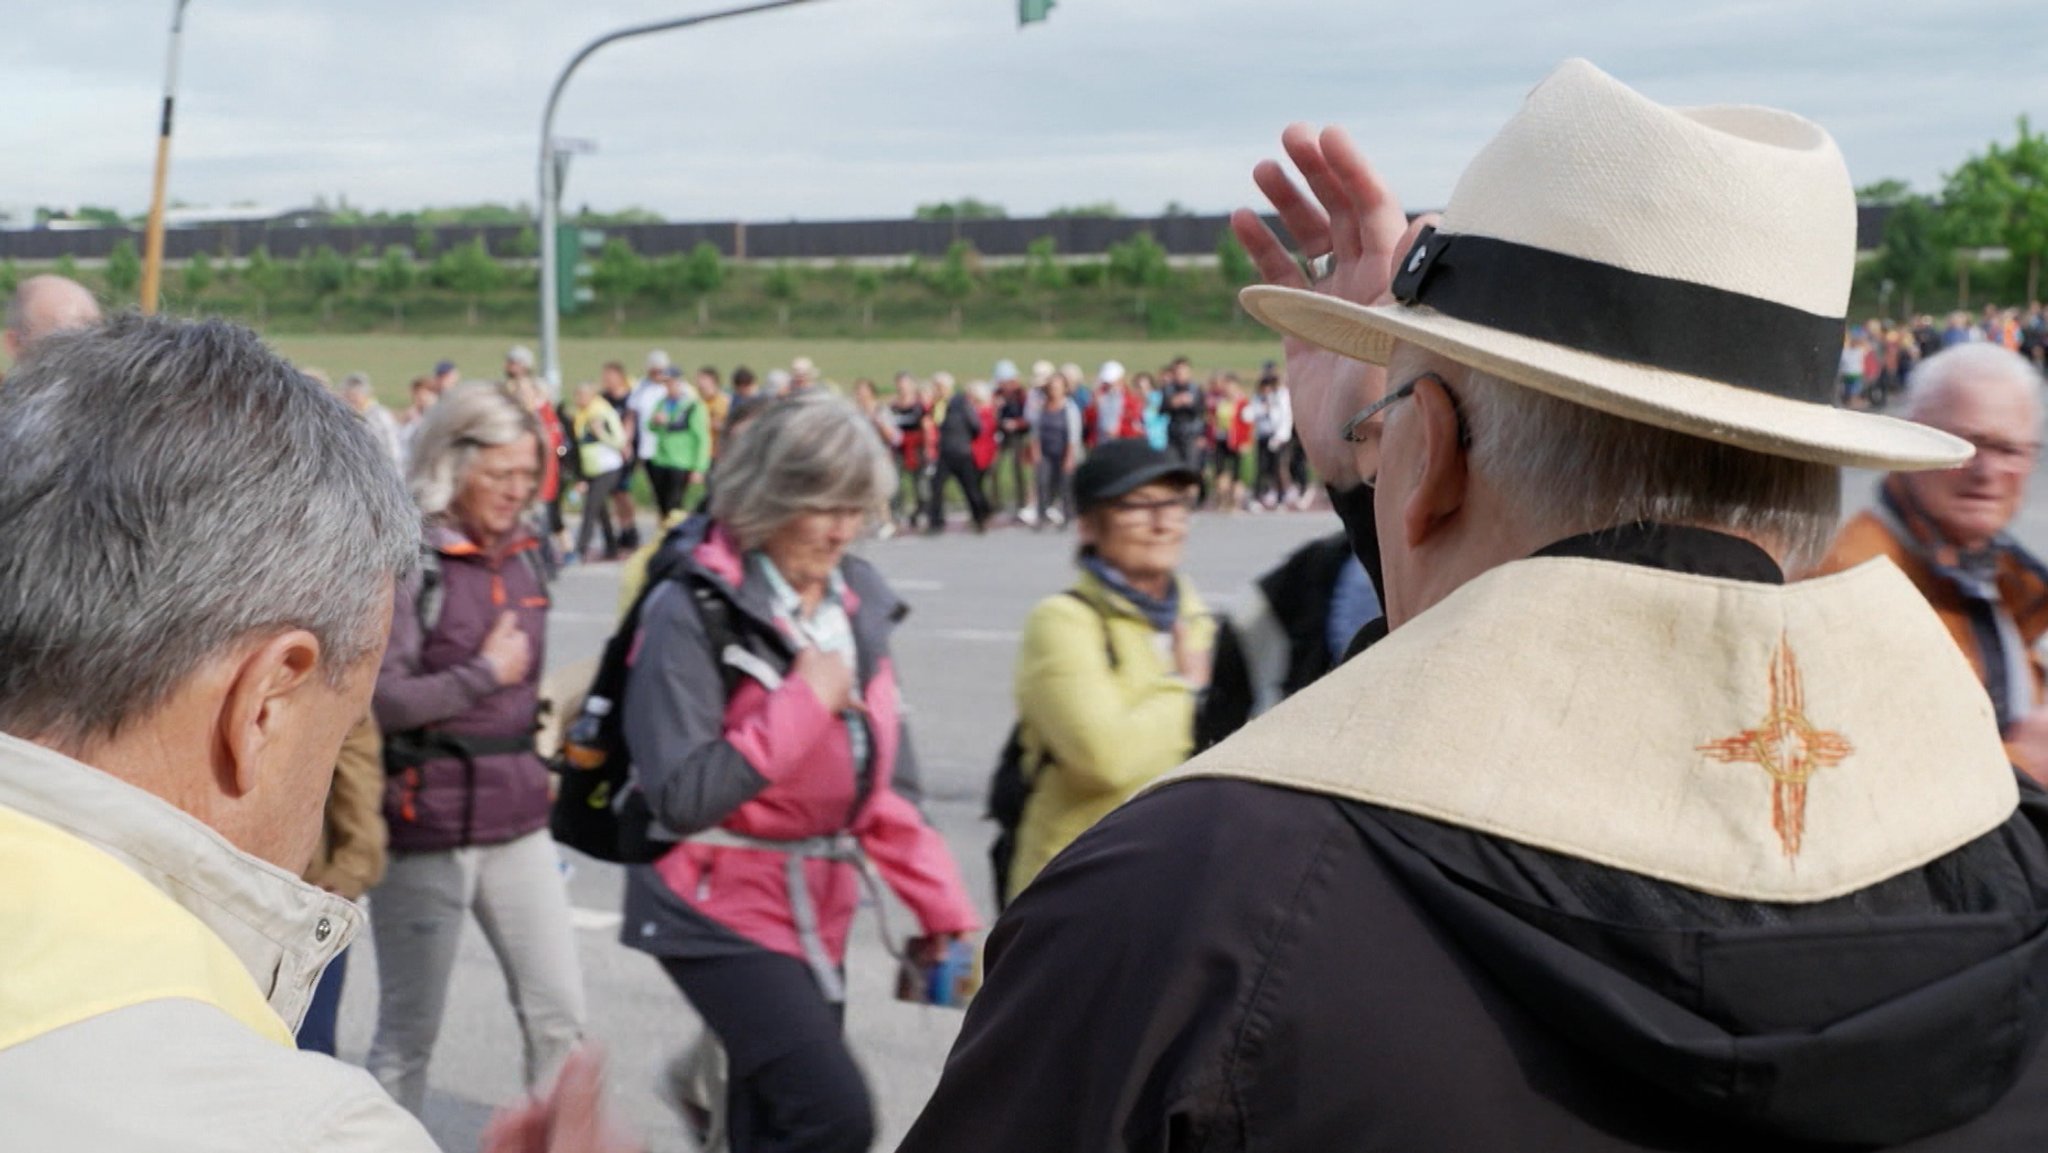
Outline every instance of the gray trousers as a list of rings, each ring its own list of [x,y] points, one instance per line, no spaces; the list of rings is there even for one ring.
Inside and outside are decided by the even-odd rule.
[[[1067,521],[1073,520],[1073,512],[1070,476],[1064,470],[1062,461],[1042,458],[1035,465],[1038,512],[1042,520],[1056,507]]]
[[[524,1078],[529,1090],[544,1087],[582,1036],[586,1012],[566,889],[554,843],[543,830],[507,843],[434,852],[392,852],[385,880],[369,895],[381,993],[376,1033],[365,1065],[397,1103],[418,1116],[422,1113],[430,1058],[445,1009],[447,991],[467,913],[473,912],[503,971],[524,1039]]]

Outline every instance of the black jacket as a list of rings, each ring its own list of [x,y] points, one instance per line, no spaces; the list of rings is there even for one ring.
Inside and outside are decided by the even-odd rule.
[[[980,432],[979,418],[972,402],[962,393],[949,401],[939,426],[939,451],[943,456],[971,458],[974,451],[974,443]]]
[[[988,985],[973,1005],[935,1096],[903,1147],[904,1153],[1129,1150],[1712,1150],[1868,1148],[1986,1150],[2048,1148],[2048,1059],[2039,1047],[2048,1007],[2048,795],[2022,781],[2020,810],[2002,827],[1927,865],[1841,899],[1799,906],[1734,901],[1366,804],[1242,781],[1196,779],[1137,798],[1082,837],[1012,904],[990,937]],[[1782,579],[1760,550],[1717,534],[1645,526],[1566,542],[1549,550],[1737,578]]]
[[[1338,575],[1353,554],[1345,534],[1339,533],[1306,543],[1256,581],[1256,592],[1281,628],[1286,640],[1286,672],[1279,689],[1283,697],[1299,692],[1334,667],[1324,635]],[[1224,740],[1250,720],[1258,689],[1253,683],[1253,660],[1246,650],[1247,640],[1232,620],[1219,622],[1210,684],[1197,713],[1195,748],[1198,753]]]

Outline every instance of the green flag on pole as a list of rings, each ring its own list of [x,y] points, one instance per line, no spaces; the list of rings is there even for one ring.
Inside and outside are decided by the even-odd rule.
[[[1020,28],[1029,24],[1046,20],[1051,10],[1055,5],[1056,0],[1019,0],[1019,16]]]

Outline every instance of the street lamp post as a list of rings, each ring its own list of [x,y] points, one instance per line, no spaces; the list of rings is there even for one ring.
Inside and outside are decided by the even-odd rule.
[[[140,310],[145,316],[157,312],[163,259],[165,202],[175,94],[182,32],[182,19],[188,0],[173,0],[174,11],[171,26],[151,204],[146,228],[144,265],[139,297]]]
[[[602,47],[626,39],[761,12],[815,2],[811,0],[764,0],[738,7],[623,28],[592,40],[575,54],[555,80],[544,109],[538,168],[541,259],[540,276],[540,335],[542,370],[550,389],[560,389],[557,226],[559,211],[560,174],[556,165],[553,123],[559,99],[570,77],[584,61]]]

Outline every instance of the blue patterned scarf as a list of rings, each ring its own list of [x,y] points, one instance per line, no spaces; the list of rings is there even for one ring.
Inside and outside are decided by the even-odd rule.
[[[1082,556],[1079,563],[1084,570],[1092,574],[1114,593],[1126,599],[1141,612],[1153,627],[1162,632],[1171,632],[1179,618],[1180,592],[1177,580],[1170,581],[1166,598],[1154,597],[1134,587],[1122,573],[1113,567],[1098,554],[1092,552]]]

